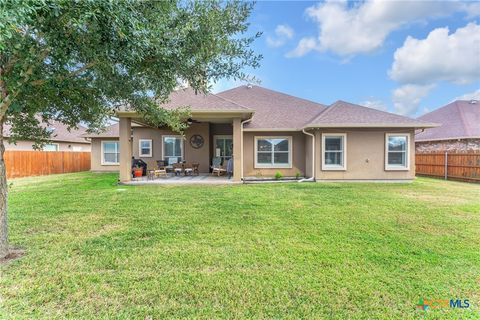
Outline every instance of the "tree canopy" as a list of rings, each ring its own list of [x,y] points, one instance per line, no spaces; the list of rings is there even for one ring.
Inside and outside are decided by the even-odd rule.
[[[158,108],[156,101],[164,101],[180,82],[188,82],[191,87],[199,91],[206,91],[209,84],[223,78],[243,78],[245,67],[257,67],[261,57],[253,52],[250,45],[258,35],[244,36],[248,27],[247,19],[254,4],[245,2],[195,1],[103,1],[93,0],[71,1],[35,1],[2,0],[0,7],[0,120],[5,120],[12,124],[12,137],[41,142],[48,138],[49,133],[39,122],[56,119],[74,128],[80,122],[86,123],[91,129],[98,129],[119,105],[126,105],[143,114],[151,123],[166,125],[177,131],[184,129],[184,123],[180,119],[183,111],[168,111]]]

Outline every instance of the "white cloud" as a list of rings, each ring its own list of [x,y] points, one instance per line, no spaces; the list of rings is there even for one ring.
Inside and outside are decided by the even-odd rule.
[[[366,107],[376,109],[382,111],[386,111],[388,110],[388,106],[382,101],[381,100],[371,99],[372,100],[367,100],[359,104]]]
[[[275,37],[268,36],[266,39],[267,43],[267,45],[274,48],[283,46],[288,40],[292,39],[294,35],[294,31],[290,26],[286,25],[278,25],[275,30]]]
[[[315,38],[302,38],[295,49],[291,51],[286,54],[286,57],[300,57],[304,55],[310,51],[316,48],[317,44]]]
[[[437,28],[430,32],[428,36],[424,39],[419,40],[409,36],[405,41],[403,46],[397,49],[394,55],[394,61],[389,73],[391,78],[396,81],[403,83],[408,83],[425,84],[443,80],[459,84],[471,83],[476,80],[480,79],[480,26],[474,23],[470,23],[464,27],[457,29],[455,33],[449,34],[449,28]]]
[[[423,85],[407,84],[398,88],[393,91],[393,97],[394,109],[396,113],[403,115],[414,115],[417,111],[421,101],[434,87],[434,85]]]
[[[480,80],[480,26],[475,23],[469,23],[465,27],[457,29],[454,33],[449,34],[449,28],[439,28],[432,30],[425,39],[416,39],[408,36],[402,47],[398,48],[394,55],[394,61],[389,72],[390,77],[402,85],[393,92],[393,99],[395,111],[402,114],[414,115],[420,106],[421,99],[425,97],[438,82],[444,81],[457,84],[467,84]]]
[[[477,89],[477,90],[473,92],[467,93],[461,96],[455,98],[454,100],[480,100],[480,89]]]
[[[359,4],[345,1],[336,1],[328,0],[306,9],[307,16],[317,23],[319,31],[316,45],[307,47],[309,50],[297,51],[305,54],[313,50],[322,51],[331,51],[341,56],[350,56],[361,53],[368,53],[376,50],[382,46],[385,40],[390,33],[410,23],[450,15],[455,12],[460,11],[466,12],[469,16],[476,15],[480,9],[475,6],[466,4],[460,1],[399,1],[369,0]],[[299,45],[304,39],[301,39]]]

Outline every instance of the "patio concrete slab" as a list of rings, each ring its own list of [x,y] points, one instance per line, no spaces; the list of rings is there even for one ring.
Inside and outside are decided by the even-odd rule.
[[[164,185],[187,184],[237,184],[242,182],[234,182],[233,179],[229,179],[225,176],[200,175],[196,176],[178,176],[160,177],[152,180],[146,177],[136,178],[129,182],[123,183],[125,185]]]

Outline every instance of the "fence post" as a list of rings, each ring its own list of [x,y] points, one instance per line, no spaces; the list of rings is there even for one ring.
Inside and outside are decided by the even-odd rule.
[[[445,152],[445,154],[444,159],[445,159],[444,178],[446,180],[448,180],[448,152]]]

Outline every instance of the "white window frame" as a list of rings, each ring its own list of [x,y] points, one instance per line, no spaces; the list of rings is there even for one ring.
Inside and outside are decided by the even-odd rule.
[[[60,148],[59,143],[48,143],[44,145],[45,148],[45,145],[54,145],[56,146],[56,150],[44,150],[42,146],[42,151],[51,152],[55,152],[60,151]]]
[[[292,168],[292,161],[293,147],[292,136],[255,136],[254,139],[255,143],[254,144],[254,155],[255,159],[254,160],[255,168],[277,168],[279,169]],[[284,139],[288,140],[288,164],[276,164],[272,163],[270,164],[258,163],[258,140],[262,140],[264,139]],[[274,151],[272,148],[272,162],[274,158]]]
[[[345,133],[322,133],[322,146],[321,151],[322,171],[346,171],[347,169],[347,134]],[[327,137],[342,137],[343,141],[342,160],[343,165],[334,165],[326,164],[325,161],[325,142]]]
[[[406,171],[410,170],[410,134],[408,133],[386,133],[385,136],[385,170],[388,171]],[[393,137],[399,136],[406,137],[406,148],[405,153],[406,153],[405,157],[406,164],[405,166],[391,165],[388,164],[388,155],[389,151],[388,146],[389,137]]]
[[[139,146],[139,157],[141,158],[152,157],[153,150],[153,146],[152,139],[140,139],[138,140]],[[149,153],[147,154],[142,154],[142,142],[148,142],[149,144]]]
[[[118,159],[119,161],[120,155],[120,145],[119,140],[102,140],[101,143],[101,165],[115,165],[115,166],[120,164],[118,160],[118,162],[107,162],[105,161],[104,152],[104,143],[117,143],[117,153],[119,154]]]
[[[213,157],[216,157],[216,148],[217,144],[216,143],[217,139],[231,139],[232,141],[232,146],[233,144],[233,135],[214,135],[213,146]],[[223,160],[224,161],[226,160],[227,156],[220,156]],[[233,148],[232,150],[232,157],[233,155]]]
[[[181,141],[181,146],[180,144],[181,150],[181,158],[183,162],[184,160],[184,141],[183,136],[179,135],[162,135],[162,160],[166,160],[165,159],[167,156],[163,153],[165,153],[164,146],[164,138],[179,138]],[[173,156],[169,156],[167,157],[171,157]]]

